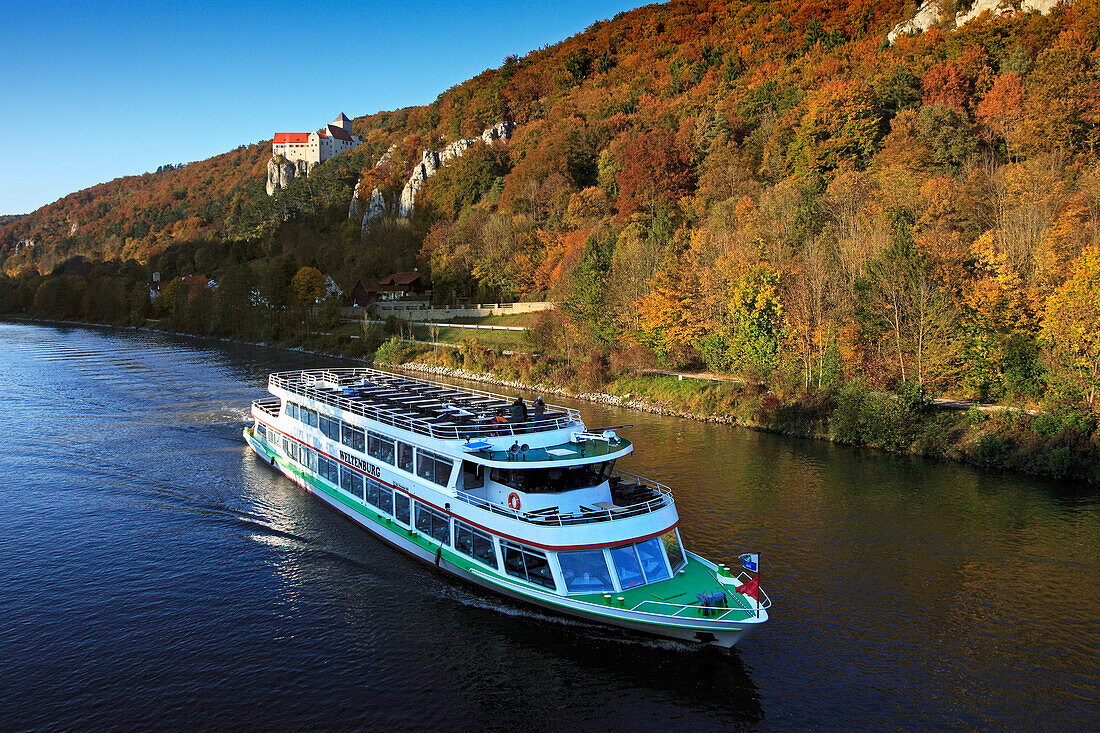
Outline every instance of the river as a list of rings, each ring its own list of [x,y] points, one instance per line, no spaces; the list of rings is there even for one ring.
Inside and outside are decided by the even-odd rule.
[[[384,545],[258,461],[240,438],[251,400],[263,395],[268,371],[332,365],[333,360],[295,352],[142,332],[0,322],[0,431],[7,440],[0,487],[0,717],[5,729],[392,728],[419,730],[639,730],[945,728],[1084,730],[1100,728],[1100,496],[1096,489],[554,398],[579,408],[589,426],[629,423],[638,452],[622,465],[673,487],[686,546],[712,559],[731,562],[742,552],[759,551],[763,584],[774,602],[771,621],[730,653],[638,638],[525,609],[461,585]]]

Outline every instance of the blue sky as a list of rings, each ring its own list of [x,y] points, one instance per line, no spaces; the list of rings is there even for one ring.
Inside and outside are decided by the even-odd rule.
[[[269,139],[274,132],[314,130],[343,111],[350,117],[432,101],[442,91],[502,62],[505,57],[553,44],[638,3],[603,0],[526,3],[491,0],[461,3],[328,2],[264,3],[156,2],[19,3],[3,0],[0,34],[0,129],[9,149],[0,159],[0,213],[26,213],[74,191],[121,176],[155,170],[161,164],[200,160],[241,145]]]

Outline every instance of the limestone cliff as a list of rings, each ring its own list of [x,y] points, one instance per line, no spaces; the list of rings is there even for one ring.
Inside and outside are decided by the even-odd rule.
[[[976,0],[969,10],[956,13],[955,18],[955,26],[959,27],[977,18],[987,11],[993,17],[1005,15],[1010,15],[1016,12],[1015,8],[1011,0]]]
[[[975,0],[968,10],[957,12],[952,20],[943,21],[950,25],[953,19],[953,28],[958,28],[974,20],[987,13],[992,17],[1011,15],[1018,12],[1028,12],[1035,11],[1046,15],[1059,5],[1070,6],[1073,0],[1022,0],[1019,11],[1012,0]],[[913,17],[898,23],[888,35],[888,40],[891,44],[900,36],[922,33],[941,23],[943,8],[940,0],[924,0]]]
[[[939,0],[924,0],[918,9],[913,18],[898,23],[888,35],[888,39],[891,44],[901,35],[913,35],[925,32],[938,23],[942,10]]]
[[[406,218],[413,209],[416,195],[425,182],[449,161],[460,156],[478,143],[478,138],[459,140],[451,143],[438,153],[430,150],[424,151],[421,161],[415,166],[410,177],[402,191],[399,201],[399,215]],[[495,141],[508,142],[516,126],[511,122],[502,122],[485,130],[479,139],[486,144],[491,144]]]
[[[267,168],[266,191],[269,196],[274,194],[275,191],[286,188],[296,175],[296,167],[293,163],[281,158],[277,158],[273,156],[268,162]]]
[[[276,190],[285,189],[296,176],[307,176],[314,166],[304,161],[288,161],[280,155],[269,160],[267,170],[266,190],[268,195],[273,195]]]

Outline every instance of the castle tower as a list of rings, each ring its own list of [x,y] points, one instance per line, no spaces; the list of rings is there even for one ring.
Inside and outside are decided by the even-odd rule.
[[[351,121],[342,111],[339,116],[331,123],[334,126],[342,128],[350,134],[352,130]]]

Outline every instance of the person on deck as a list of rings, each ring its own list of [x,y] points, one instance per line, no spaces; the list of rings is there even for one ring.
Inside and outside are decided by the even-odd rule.
[[[517,397],[515,401],[510,408],[510,414],[511,422],[516,423],[526,421],[528,418],[528,412],[527,407],[521,398]]]
[[[533,408],[534,417],[538,418],[542,417],[545,413],[546,406],[543,400],[541,395],[536,398],[533,404]]]

